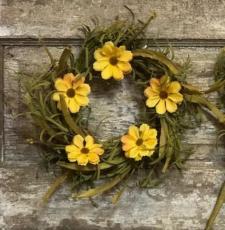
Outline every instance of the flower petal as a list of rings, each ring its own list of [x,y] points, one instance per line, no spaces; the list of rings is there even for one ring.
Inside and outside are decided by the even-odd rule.
[[[57,93],[53,93],[52,98],[54,101],[60,101],[60,93],[56,92]]]
[[[139,130],[136,126],[132,125],[129,127],[129,132],[128,130],[129,135],[135,139],[136,141],[139,137]]]
[[[153,91],[159,94],[160,92],[160,80],[156,78],[151,78],[150,81],[150,86],[152,90]]]
[[[67,82],[60,78],[57,78],[55,81],[55,88],[59,91],[66,92],[68,88],[70,88]]]
[[[144,91],[144,95],[147,97],[152,97],[159,96],[159,93],[154,91],[152,88],[153,87],[147,87]]]
[[[90,163],[95,165],[99,163],[100,161],[99,155],[98,155],[95,153],[89,153],[88,155],[88,159]]]
[[[144,145],[147,149],[151,150],[155,150],[154,149],[157,144],[157,139],[156,138],[154,139],[149,139],[145,141],[144,140]]]
[[[101,73],[102,78],[106,80],[112,77],[113,75],[113,66],[110,65],[106,67]]]
[[[132,60],[133,56],[132,52],[127,50],[124,51],[123,50],[118,58],[119,61],[128,62]]]
[[[69,152],[68,154],[67,152],[67,157],[70,162],[76,162],[78,157],[80,154],[81,153],[75,152]]]
[[[178,103],[182,102],[183,100],[183,95],[179,93],[170,93],[168,96],[168,98],[172,100],[173,102]]]
[[[85,147],[89,149],[91,148],[91,147],[94,143],[94,138],[92,136],[88,135],[85,137],[85,143],[86,141]]]
[[[69,84],[73,83],[71,82],[75,80],[75,77],[73,73],[68,73],[63,76],[63,80],[68,82]]]
[[[104,153],[104,149],[103,149],[99,147],[94,147],[96,148],[92,148],[91,147],[90,152],[92,152],[98,155],[102,155]]]
[[[122,149],[123,147],[123,151],[127,151],[136,146],[136,141],[132,136],[128,135],[125,135],[121,137],[121,141],[123,144]]]
[[[122,62],[120,60],[117,64],[117,66],[121,71],[126,72],[131,72],[132,68],[130,64],[131,63],[126,62]]]
[[[109,65],[109,61],[107,60],[103,60],[101,61],[97,61],[93,63],[93,69],[97,71],[102,71],[105,67]]]
[[[84,96],[87,96],[91,91],[91,89],[89,85],[87,84],[82,84],[77,88],[76,89],[76,94]]]
[[[80,149],[78,148],[76,148],[78,147],[73,144],[70,145],[68,145],[65,147],[65,151],[68,152],[75,152],[80,153]]]
[[[102,49],[97,49],[96,51],[95,49],[94,56],[95,60],[100,61],[104,60],[108,60],[108,56],[107,58],[104,54],[103,56]]]
[[[80,154],[77,158],[77,162],[79,165],[86,166],[88,162],[88,154]]]
[[[156,112],[159,114],[164,114],[166,111],[165,100],[160,100],[158,104],[156,106]]]
[[[124,78],[124,74],[123,73],[118,67],[114,66],[113,69],[113,75],[114,79],[118,80],[122,80]]]
[[[159,96],[154,96],[156,97],[149,97],[146,101],[146,105],[150,108],[151,108],[155,107],[160,100]]]
[[[75,98],[77,105],[81,106],[85,106],[88,105],[89,101],[89,98],[85,96],[77,95],[75,95]]]
[[[71,98],[70,100],[69,98],[68,107],[71,113],[77,113],[79,111],[80,107],[78,103],[76,102],[75,98]]]
[[[176,103],[175,103],[169,99],[166,99],[166,110],[171,113],[175,112],[177,110],[177,106]]]
[[[139,154],[138,149],[139,148],[135,147],[133,148],[129,151],[128,152],[130,158],[136,158],[138,155]]]
[[[84,147],[83,142],[84,142],[84,138],[80,135],[75,135],[77,136],[74,136],[73,140],[73,144],[79,148],[80,148],[80,149]]]
[[[170,83],[168,88],[167,91],[169,93],[177,93],[181,90],[181,86],[179,82],[178,81],[174,81]]]
[[[112,43],[114,42],[109,41],[107,42],[106,42],[102,48],[102,52],[106,55],[111,55],[113,52],[115,48],[114,44]]]

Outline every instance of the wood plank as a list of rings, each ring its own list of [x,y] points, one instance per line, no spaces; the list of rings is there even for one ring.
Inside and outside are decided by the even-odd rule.
[[[78,229],[147,229],[172,229],[186,230],[193,229],[203,229],[210,212],[212,208],[219,190],[220,185],[225,176],[224,169],[218,165],[206,164],[202,162],[189,162],[189,169],[181,174],[175,171],[170,174],[163,184],[153,189],[143,190],[133,187],[133,181],[129,182],[130,188],[128,187],[118,204],[114,206],[111,202],[113,191],[101,197],[94,199],[99,208],[94,208],[88,200],[74,201],[70,200],[70,188],[65,186],[55,195],[45,209],[38,209],[38,203],[53,177],[43,171],[39,171],[39,178],[36,180],[36,164],[19,167],[6,166],[0,167],[0,194],[1,200],[0,205],[0,209],[2,216],[0,219],[0,228],[7,227],[7,229],[48,229],[74,229],[74,225]],[[215,230],[223,230],[225,226],[224,218],[225,212],[224,208],[216,221]]]
[[[206,120],[201,127],[186,132],[185,142],[194,147],[194,153],[187,163],[187,169],[181,174],[174,170],[159,187],[147,191],[131,187],[123,194],[122,199],[117,206],[110,205],[112,191],[104,196],[96,198],[99,207],[95,208],[87,201],[78,201],[74,203],[69,197],[70,191],[68,186],[61,189],[44,210],[38,210],[37,205],[54,176],[47,173],[43,170],[39,170],[39,176],[36,180],[36,173],[38,169],[40,160],[38,154],[39,150],[31,145],[27,145],[25,138],[21,137],[20,130],[27,130],[32,133],[37,131],[29,125],[29,121],[22,119],[13,119],[13,115],[21,111],[20,96],[20,86],[18,80],[15,76],[18,72],[39,73],[49,65],[48,60],[43,48],[33,47],[6,47],[5,54],[4,88],[5,102],[4,120],[5,124],[5,161],[0,167],[0,211],[2,215],[0,219],[0,229],[6,226],[12,229],[20,229],[25,226],[29,229],[40,229],[39,225],[45,229],[65,229],[65,226],[73,230],[75,225],[78,229],[175,229],[183,230],[188,229],[203,229],[214,203],[225,174],[224,168],[225,164],[224,147],[220,141],[218,152],[215,146],[215,140],[217,128],[212,120]],[[100,138],[107,138],[114,135],[123,133],[131,123],[135,122],[140,95],[130,79],[118,83],[97,81],[93,86],[91,100],[93,113],[90,122],[93,131],[103,118],[107,118],[97,132]],[[213,82],[212,75],[212,69],[215,58],[218,52],[218,48],[175,48],[178,59],[190,55],[193,67],[189,77],[189,81],[206,89]],[[221,230],[225,229],[224,214],[224,208],[217,221],[215,229]],[[56,57],[61,53],[62,47],[55,48],[51,47],[51,51]],[[214,102],[218,101],[217,94],[212,94],[209,99]],[[135,182],[130,180],[131,185]]]
[[[148,37],[161,38],[196,38],[194,39],[203,38],[224,38],[225,32],[225,23],[224,12],[225,2],[220,0],[201,0],[197,1],[193,0],[171,0],[167,1],[161,0],[124,0],[118,1],[116,5],[114,1],[106,0],[87,0],[83,1],[75,0],[52,1],[34,0],[29,1],[25,0],[18,1],[12,0],[2,0],[0,3],[0,37],[53,37],[57,38],[70,37],[77,37],[79,34],[78,27],[83,24],[90,24],[91,18],[98,17],[101,23],[109,23],[118,15],[123,18],[130,17],[129,13],[123,6],[127,4],[139,19],[145,20],[151,11],[155,11],[159,15],[148,30]]]

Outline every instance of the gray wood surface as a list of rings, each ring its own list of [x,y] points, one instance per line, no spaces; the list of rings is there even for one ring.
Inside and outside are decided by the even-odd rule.
[[[4,93],[4,111],[0,110],[1,117],[4,121],[4,161],[0,165],[0,229],[129,229],[202,230],[213,206],[221,184],[225,175],[225,149],[221,141],[216,149],[215,145],[217,132],[219,128],[213,120],[207,117],[201,127],[186,132],[184,143],[193,146],[194,153],[187,162],[186,169],[181,173],[173,169],[162,185],[150,190],[128,188],[117,205],[111,205],[112,191],[95,199],[99,206],[95,208],[86,200],[73,202],[70,198],[70,190],[69,185],[59,190],[44,210],[37,207],[38,203],[50,182],[54,179],[54,174],[39,168],[40,159],[39,154],[40,150],[27,143],[25,138],[21,136],[20,130],[25,130],[29,133],[36,133],[35,129],[23,118],[15,118],[15,114],[22,111],[22,107],[20,103],[20,84],[15,77],[18,72],[41,73],[44,67],[48,67],[48,58],[43,48],[22,46],[5,46],[4,51],[4,82],[1,86]],[[0,36],[5,38],[10,37],[46,37],[59,38],[78,37],[77,27],[82,23],[87,23],[92,16],[99,16],[100,20],[110,22],[118,13],[122,16],[128,15],[126,10],[122,8],[124,4],[128,5],[141,19],[151,10],[155,10],[159,16],[152,25],[148,33],[149,37],[163,38],[218,39],[223,38],[225,29],[224,8],[225,2],[217,0],[209,1],[204,0],[196,1],[149,1],[145,0],[141,1],[128,0],[118,1],[101,0],[85,1],[43,1],[37,0],[25,1],[1,0],[0,5],[1,18],[0,25]],[[138,92],[131,80],[127,79],[119,83],[115,83],[113,88],[100,81],[93,86],[91,97],[92,112],[90,126],[94,131],[101,119],[105,119],[97,134],[102,139],[118,134],[122,134],[135,119],[137,115],[137,106],[140,99]],[[192,61],[192,71],[189,75],[190,82],[199,86],[205,88],[213,82],[212,75],[213,64],[219,49],[215,48],[194,47],[174,49],[179,62],[189,55]],[[225,211],[224,207],[215,224],[215,229],[225,230]],[[58,57],[63,47],[50,47],[51,52]],[[218,103],[218,97],[216,92],[209,97],[211,101]]]

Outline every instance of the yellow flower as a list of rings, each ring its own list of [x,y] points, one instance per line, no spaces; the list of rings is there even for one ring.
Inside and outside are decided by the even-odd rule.
[[[129,127],[129,130],[127,135],[122,136],[121,141],[123,144],[122,148],[125,152],[125,156],[129,158],[132,158],[138,161],[142,159],[142,157],[146,156],[150,157],[154,152],[155,147],[157,144],[157,130],[153,128],[150,128],[150,126],[146,124],[142,124],[139,128],[133,125]]]
[[[146,100],[146,105],[150,108],[156,107],[156,112],[159,114],[164,114],[167,110],[170,114],[171,113],[175,112],[177,109],[177,104],[180,104],[183,100],[183,96],[179,91],[181,90],[181,86],[179,82],[177,81],[170,82],[170,81],[169,77],[165,75],[159,79],[153,77],[150,81],[150,87],[147,87],[144,92],[145,96],[148,97],[147,102]]]
[[[90,92],[90,87],[89,85],[84,83],[85,79],[85,78],[78,75],[75,76],[71,73],[69,73],[64,75],[63,79],[58,77],[55,81],[55,87],[57,91],[53,94],[52,99],[59,102],[58,103],[57,105],[60,110],[61,110],[60,99],[60,95],[63,95],[66,103],[71,113],[75,113],[79,111],[80,110],[80,106],[84,106],[88,105],[89,101],[88,97],[87,96]]]
[[[105,152],[104,151],[101,144],[95,144],[92,136],[88,135],[84,138],[80,135],[75,135],[74,137],[71,145],[67,145],[65,148],[65,149],[67,153],[68,160],[71,162],[77,162],[78,164],[79,165],[86,166],[88,163],[96,165],[100,162],[100,160],[99,156],[103,154]]]
[[[122,46],[118,47],[114,46],[113,42],[109,41],[107,42],[106,42],[102,48],[97,49],[94,53],[94,57],[96,60],[93,65],[94,70],[99,71],[101,71],[101,75],[103,79],[109,79],[112,77],[117,80],[121,80],[124,78],[124,74],[127,74],[131,72],[132,68],[129,62],[132,60],[133,56],[131,51],[126,50],[126,46]]]

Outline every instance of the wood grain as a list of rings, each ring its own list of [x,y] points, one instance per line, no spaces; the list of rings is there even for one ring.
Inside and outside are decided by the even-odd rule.
[[[30,121],[21,117],[15,118],[16,114],[22,112],[20,83],[17,77],[19,73],[24,72],[34,75],[42,72],[50,65],[47,56],[43,48],[36,46],[37,42],[29,38],[50,38],[48,43],[51,51],[57,58],[66,44],[78,44],[72,39],[81,37],[78,28],[81,24],[91,24],[91,18],[98,17],[100,23],[109,23],[118,15],[122,18],[129,18],[129,13],[122,5],[127,5],[134,12],[138,19],[145,20],[151,11],[155,11],[158,15],[147,31],[147,38],[156,38],[164,44],[168,39],[177,46],[174,51],[179,62],[183,60],[189,55],[192,61],[192,70],[188,76],[189,82],[205,89],[213,82],[212,71],[214,62],[220,47],[224,45],[225,25],[225,19],[224,14],[225,2],[220,0],[187,0],[123,0],[119,1],[101,0],[53,0],[49,1],[39,0],[0,0],[0,44],[4,45],[4,63],[0,61],[0,72],[3,71],[0,93],[0,101],[4,103],[4,110],[0,105],[0,119],[4,125],[4,138],[0,138],[3,142],[4,152],[4,162],[0,162],[0,229],[7,230],[36,229],[55,230],[74,229],[78,230],[129,229],[198,230],[204,229],[205,224],[214,204],[221,185],[225,177],[225,149],[223,141],[219,141],[217,149],[215,145],[217,132],[220,128],[209,115],[200,127],[186,131],[183,142],[193,147],[194,153],[187,162],[185,171],[179,172],[173,169],[166,177],[163,183],[154,189],[144,190],[134,187],[134,178],[129,182],[129,186],[118,204],[114,206],[111,202],[113,191],[95,199],[99,208],[94,208],[88,200],[72,201],[70,197],[70,188],[68,184],[58,192],[44,209],[39,209],[38,204],[47,187],[55,177],[54,171],[46,172],[40,165],[39,149],[33,145],[28,145],[25,137],[21,135],[21,130],[29,135],[36,134],[37,130],[31,125]],[[121,82],[104,82],[100,80],[95,82],[92,87],[91,101],[92,113],[90,119],[90,127],[94,132],[101,121],[101,125],[95,134],[100,138],[105,139],[114,135],[121,135],[127,130],[128,126],[138,118],[138,105],[143,102],[142,93],[129,78]],[[225,209],[223,208],[215,224],[215,230],[225,230]],[[208,98],[219,106],[218,95],[214,93]],[[77,53],[78,47],[74,47],[74,52]],[[3,46],[0,51],[3,56]]]
[[[49,1],[39,0],[24,0],[20,1],[14,0],[0,0],[0,36],[3,37],[68,37],[77,37],[79,34],[78,27],[82,24],[91,24],[91,18],[99,18],[100,23],[108,23],[118,15],[123,18],[130,17],[129,12],[122,6],[127,5],[134,12],[138,19],[145,20],[148,16],[150,12],[154,11],[159,15],[148,30],[148,36],[152,38],[204,38],[224,38],[225,32],[225,21],[224,14],[225,2],[220,0],[189,0],[171,0],[167,1],[163,0],[123,0],[115,2],[110,0],[85,0],[81,1],[77,0],[53,0]]]
[[[20,86],[18,80],[15,76],[17,72],[36,73],[41,73],[49,64],[47,56],[43,48],[33,47],[6,47],[5,52],[4,87],[5,101],[4,126],[5,136],[5,162],[1,165],[0,195],[1,199],[0,210],[3,215],[0,219],[0,227],[6,226],[10,229],[22,229],[24,225],[29,229],[44,229],[38,225],[45,229],[70,229],[74,229],[74,224],[79,229],[183,229],[203,229],[215,200],[224,176],[225,157],[223,144],[219,143],[218,151],[215,146],[215,141],[217,129],[212,119],[206,120],[201,127],[187,131],[183,142],[194,147],[194,153],[187,162],[186,169],[181,174],[174,169],[159,187],[149,190],[142,190],[131,187],[127,189],[119,203],[115,206],[110,204],[113,191],[95,200],[100,207],[94,208],[88,200],[74,202],[69,198],[70,192],[68,186],[60,190],[44,210],[39,210],[37,205],[54,175],[47,173],[39,168],[40,159],[38,155],[39,149],[27,144],[25,138],[20,135],[20,130],[27,130],[29,134],[36,131],[30,126],[28,121],[21,118],[13,119],[13,115],[21,111],[20,94]],[[100,121],[104,120],[97,133],[100,138],[104,139],[116,134],[121,135],[131,123],[134,123],[137,116],[138,106],[142,99],[140,91],[129,78],[121,82],[111,82],[96,81],[92,88],[91,101],[92,112],[90,126],[94,131]],[[190,82],[206,89],[212,82],[212,69],[215,58],[218,52],[218,48],[193,48],[175,48],[176,60],[183,61],[189,54],[192,61],[192,71],[188,77]],[[221,230],[225,228],[224,215],[224,209],[215,224],[215,229]],[[62,51],[63,47],[49,49],[57,57]],[[217,94],[211,94],[210,100],[217,103]],[[77,52],[76,46],[73,52]],[[131,180],[131,185],[135,182]],[[36,177],[38,171],[38,179]]]

